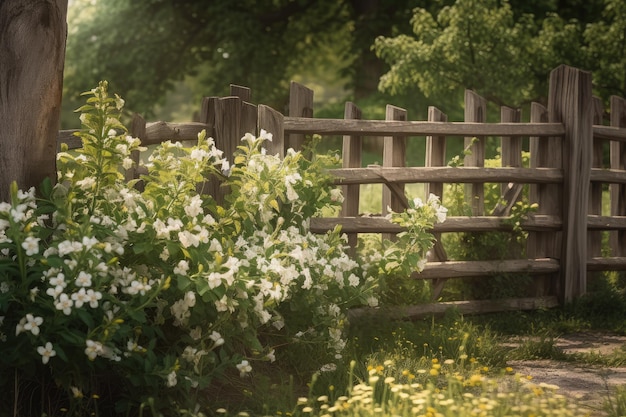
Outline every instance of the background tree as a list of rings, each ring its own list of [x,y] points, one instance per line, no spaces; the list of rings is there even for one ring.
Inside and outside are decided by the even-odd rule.
[[[21,188],[39,185],[44,177],[56,177],[55,156],[62,94],[66,33],[67,0],[1,0],[0,6],[0,200],[7,201],[10,183],[15,180]]]
[[[417,8],[412,19],[413,35],[376,38],[375,52],[390,65],[390,69],[380,80],[380,90],[400,95],[419,90],[439,106],[444,106],[449,113],[459,112],[463,89],[468,88],[476,91],[494,104],[521,107],[532,101],[543,101],[547,95],[548,72],[560,64],[576,66],[593,72],[597,94],[607,99],[610,94],[624,95],[625,90],[626,62],[624,56],[626,25],[626,4],[618,0],[585,2],[586,15],[577,10],[577,1],[544,2],[542,7],[517,1],[495,0],[458,0],[452,5],[444,7],[436,13]],[[538,14],[530,14],[530,10],[537,10]],[[557,15],[554,8],[562,8]]]
[[[386,69],[384,62],[377,59],[370,48],[377,35],[391,36],[410,31],[409,21],[413,8],[431,3],[425,0],[294,0],[238,0],[226,2],[217,0],[109,0],[105,1],[75,0],[69,15],[73,23],[68,43],[66,78],[66,98],[68,102],[103,78],[109,80],[111,88],[124,96],[130,109],[149,115],[176,83],[185,79],[198,95],[226,95],[229,83],[246,85],[253,89],[254,100],[268,104],[282,111],[286,102],[289,81],[299,74],[319,74],[321,78],[344,79],[359,98],[376,92],[378,79]]]

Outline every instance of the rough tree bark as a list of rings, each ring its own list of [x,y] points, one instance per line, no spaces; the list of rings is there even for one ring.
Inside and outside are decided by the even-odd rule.
[[[39,185],[45,177],[56,178],[55,158],[61,103],[67,27],[67,14],[68,0],[0,0],[0,201],[7,201],[10,184],[15,180],[22,189]]]

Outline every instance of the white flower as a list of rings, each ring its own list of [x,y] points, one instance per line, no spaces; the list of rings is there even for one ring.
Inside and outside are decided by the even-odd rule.
[[[202,149],[197,149],[197,148],[192,150],[190,154],[190,158],[194,160],[201,161],[204,159],[207,159],[210,155],[209,153]]]
[[[52,343],[48,342],[44,345],[46,346],[41,346],[37,347],[37,351],[42,357],[42,362],[43,364],[47,364],[50,358],[51,357],[56,356],[56,352],[53,348]]]
[[[16,326],[15,334],[16,336],[25,331],[24,325],[26,324],[26,319],[24,316]]]
[[[90,190],[94,188],[96,183],[96,179],[92,177],[87,177],[82,180],[76,182],[76,186],[77,185],[83,190]]]
[[[196,303],[195,293],[191,291],[188,291],[185,295],[183,301],[185,305],[189,308],[189,307],[193,307]]]
[[[92,289],[88,289],[86,294],[89,304],[91,308],[97,308],[99,303],[98,301],[102,298],[102,294],[99,292]]]
[[[240,376],[243,377],[247,376],[252,370],[251,366],[247,360],[242,360],[242,362],[237,365],[236,366],[240,373]]]
[[[259,139],[264,140],[270,141],[270,143],[273,139],[273,134],[266,131],[267,130],[261,129],[259,137]]]
[[[442,206],[439,206],[436,211],[437,222],[442,223],[446,220],[447,214],[448,209]]]
[[[331,201],[341,203],[344,201],[344,197],[342,192],[341,189],[337,188],[330,190],[330,195]]]
[[[27,314],[26,317],[26,322],[23,326],[24,331],[31,331],[32,334],[36,336],[40,334],[40,330],[39,326],[43,323],[43,318],[41,317],[35,317],[31,314]]]
[[[225,342],[220,333],[216,331],[213,331],[209,336],[210,339],[213,340],[214,344],[214,347],[216,347],[224,344]]]
[[[63,273],[57,273],[59,274],[50,278],[49,279],[49,284],[52,286],[59,286],[63,288],[67,287],[66,286],[65,277]]]
[[[82,307],[84,303],[88,303],[90,301],[88,296],[87,296],[85,288],[80,288],[78,292],[71,294],[71,298],[74,302],[76,308],[80,308]]]
[[[187,205],[186,205],[184,209],[186,214],[191,217],[195,217],[202,213],[203,212],[202,205],[202,200],[199,195],[195,195]]]
[[[185,260],[181,260],[174,269],[173,272],[180,275],[186,276],[189,269],[189,265],[187,261]]]
[[[129,170],[133,166],[134,162],[131,158],[124,158],[122,162],[122,165],[125,170]]]
[[[358,286],[360,282],[359,278],[354,274],[351,274],[348,279],[350,285],[354,287]]]
[[[75,284],[80,287],[90,287],[92,284],[92,278],[91,274],[81,271],[78,275],[75,281]]]
[[[93,361],[98,355],[102,354],[103,350],[103,347],[101,343],[96,341],[90,340],[86,340],[86,347],[84,352],[88,356],[89,360]]]
[[[202,336],[202,329],[200,326],[196,326],[195,328],[190,330],[189,334],[192,339],[195,340],[199,340]]]
[[[173,371],[167,375],[167,383],[166,383],[168,387],[174,387],[177,383],[177,378],[176,373],[177,372]]]
[[[200,241],[198,237],[192,233],[188,231],[178,232],[178,236],[180,243],[184,246],[182,247],[187,248],[191,246],[198,247],[200,243]]]
[[[67,294],[63,293],[61,294],[60,294],[55,305],[56,310],[60,310],[66,315],[70,315],[71,313],[71,309],[73,305],[73,301],[69,298]]]
[[[39,243],[40,239],[39,238],[28,236],[24,241],[21,246],[25,250],[26,256],[31,256],[36,254],[39,253]]]
[[[0,293],[7,293],[10,289],[9,284],[7,282],[3,281],[4,282],[0,283]]]
[[[373,296],[370,296],[366,301],[368,305],[368,306],[373,307],[377,307],[379,302],[377,298]]]

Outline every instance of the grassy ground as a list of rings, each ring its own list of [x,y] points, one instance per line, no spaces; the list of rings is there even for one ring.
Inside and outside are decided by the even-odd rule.
[[[622,290],[611,277],[606,277],[606,285],[575,304],[552,310],[466,317],[450,312],[446,317],[425,319],[417,321],[395,321],[376,315],[351,323],[349,342],[345,356],[332,365],[317,363],[314,349],[292,346],[280,352],[282,358],[298,366],[266,369],[267,375],[256,374],[246,381],[233,377],[230,385],[223,386],[206,413],[215,415],[334,416],[448,416],[474,416],[589,415],[589,411],[575,406],[554,387],[534,382],[523,375],[518,375],[507,365],[510,360],[545,358],[590,365],[611,366],[626,366],[626,349],[618,350],[608,355],[588,354],[566,354],[556,346],[555,339],[560,334],[594,329],[622,334],[626,333],[624,309],[626,305]],[[606,404],[606,415],[617,416],[626,411],[626,389],[619,388]],[[504,343],[515,336],[522,341],[514,346]]]

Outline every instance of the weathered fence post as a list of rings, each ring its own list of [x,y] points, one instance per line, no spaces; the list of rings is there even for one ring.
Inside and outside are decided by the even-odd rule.
[[[345,135],[343,138],[342,155],[343,163],[343,168],[360,168],[362,164],[361,156],[362,152],[362,137]],[[344,199],[341,212],[341,217],[356,217],[359,213],[360,191],[360,184],[343,186]],[[345,103],[344,119],[361,119],[362,113],[360,109],[352,102]],[[358,233],[348,233],[348,243],[352,251],[356,249],[358,238]]]
[[[562,168],[561,138],[529,137],[530,157],[530,168],[542,167]],[[560,259],[560,252],[561,232],[531,231],[528,236],[526,252],[529,259],[546,258]],[[562,209],[561,186],[557,184],[530,184],[530,203],[538,203],[537,214],[550,215],[561,217]],[[549,275],[534,275],[534,296],[556,295],[558,283],[554,278],[554,274]],[[530,123],[548,123],[548,111],[543,105],[534,102],[531,104]]]
[[[471,122],[484,123],[486,120],[486,100],[471,90],[465,90],[465,122]],[[485,137],[479,137],[475,138],[471,137],[464,138],[465,147],[471,152],[464,157],[464,165],[468,167],[484,167],[485,151]],[[472,209],[472,215],[476,216],[480,216],[484,215],[484,183],[475,183],[466,185],[466,192],[467,198]]]
[[[622,184],[615,184],[610,184],[610,196],[611,216],[626,216],[626,186]],[[613,127],[626,127],[626,99],[616,96],[611,96],[610,101],[610,125]],[[626,169],[626,143],[618,141],[610,141],[610,165],[611,169],[615,169],[622,170]],[[610,245],[613,256],[617,257],[626,255],[626,231],[620,231],[611,232],[610,237]]]
[[[383,144],[383,167],[406,167],[406,137],[402,136],[385,136]],[[382,191],[382,212],[383,216],[389,213],[388,208],[395,212],[399,212],[405,209],[402,200],[392,193],[389,185],[384,185]],[[386,120],[391,121],[407,121],[407,114],[406,110],[392,105],[386,105]],[[390,185],[398,188],[398,191],[404,193],[404,185]],[[396,236],[392,234],[383,234],[383,238],[392,239]]]
[[[522,137],[507,137],[503,136],[501,139],[501,167],[522,167]],[[522,193],[523,184],[517,184],[510,182],[511,183],[501,184],[501,199],[493,210],[491,215],[498,216],[508,216],[512,208],[519,199]],[[519,123],[521,120],[521,110],[512,108],[505,106],[501,106],[501,123]]]
[[[240,97],[232,96],[215,100],[214,105],[214,138],[216,147],[224,152],[223,156],[232,164],[232,158],[238,144],[245,133],[249,133],[256,134],[256,130],[257,122],[256,118],[257,114],[256,107],[251,104],[243,102]],[[213,181],[210,193],[220,205],[223,202],[226,192],[218,181]]]
[[[563,191],[563,243],[561,253],[561,276],[558,296],[562,302],[569,302],[586,292],[587,274],[587,210],[591,164],[592,162],[593,118],[592,84],[591,73],[567,66],[561,65],[550,73],[550,90],[548,104],[550,122],[562,122],[566,131],[563,143],[563,170],[564,174]]]
[[[132,118],[130,130],[130,135],[141,140],[144,139],[145,141],[146,133],[146,122],[144,118],[139,114],[135,113]],[[131,158],[134,162],[134,166],[129,169],[125,171],[125,179],[128,183],[128,181],[134,180],[139,178],[139,174],[138,170],[140,159],[140,152],[137,150],[131,152]],[[142,188],[142,185],[137,188]]]
[[[428,167],[446,166],[446,157],[445,153],[446,145],[446,136],[426,136],[425,166]],[[429,253],[428,261],[438,261],[442,262],[448,259],[446,251],[441,242],[441,233],[433,233],[435,240],[433,248]],[[428,107],[428,122],[447,122],[449,117],[433,105]],[[425,196],[428,197],[431,193],[440,197],[443,203],[443,194],[444,184],[440,182],[435,183],[429,183],[425,184]],[[440,278],[432,280],[432,300],[438,299],[446,280]]]
[[[602,188],[603,184],[600,182],[591,182],[590,186],[588,206],[588,214],[593,215],[602,215]],[[599,257],[602,255],[602,231],[588,231],[588,258]],[[592,168],[603,168],[603,151],[605,140],[594,138],[592,141]],[[593,125],[603,125],[603,107],[602,100],[597,97],[593,97]]]
[[[291,117],[305,117],[309,118],[313,117],[313,102],[314,92],[305,86],[292,81],[290,85],[290,91],[288,115]],[[305,136],[302,134],[290,134],[286,145],[296,151],[301,151],[305,143]]]
[[[285,151],[284,124],[284,116],[279,112],[266,105],[258,105],[258,128],[259,134],[262,129],[272,134],[273,138],[271,143],[266,143],[266,147],[269,153],[273,155],[278,154],[281,159],[284,157]]]

